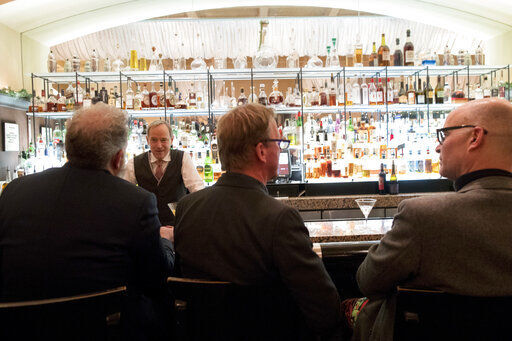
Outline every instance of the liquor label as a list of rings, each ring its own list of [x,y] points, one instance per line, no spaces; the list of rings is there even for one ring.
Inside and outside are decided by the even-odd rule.
[[[415,104],[415,93],[411,92],[412,93],[408,93],[408,104]]]
[[[378,185],[379,191],[384,190],[384,178],[381,176],[379,176],[379,180]]]
[[[414,51],[412,50],[407,50],[405,53],[405,63],[413,63],[414,61]]]
[[[141,108],[141,103],[140,99],[137,98],[134,100],[134,104],[133,109],[136,110],[140,110]]]
[[[387,101],[391,103],[393,102],[394,98],[393,91],[389,90],[388,89],[387,96]]]
[[[417,96],[417,100],[418,104],[425,104],[425,96],[422,94]]]
[[[158,105],[158,96],[154,95],[155,96],[151,97],[151,104],[153,107],[157,107]]]
[[[499,92],[498,88],[495,88],[491,89],[491,96],[494,97],[498,97],[499,93]]]
[[[432,91],[428,91],[428,98],[433,99],[434,95],[434,92]]]
[[[390,61],[390,52],[388,51],[383,51],[382,56],[383,56],[383,60],[386,61]]]
[[[134,102],[133,101],[133,97],[127,97],[126,102],[126,109],[133,109]]]
[[[376,95],[377,102],[383,102],[383,91],[378,91],[377,90]]]
[[[149,107],[150,106],[150,102],[149,95],[145,95],[143,101],[144,105],[147,107]]]
[[[362,91],[362,103],[363,105],[367,105],[369,104],[368,89],[366,88],[365,87]]]
[[[444,98],[444,91],[438,91],[436,95],[438,99],[439,98]]]
[[[377,101],[377,96],[376,92],[370,92],[369,95],[369,100],[372,104],[373,103]]]

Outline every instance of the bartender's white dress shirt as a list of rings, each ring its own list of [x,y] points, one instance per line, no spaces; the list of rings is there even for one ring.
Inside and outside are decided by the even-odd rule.
[[[204,184],[196,169],[190,156],[186,151],[183,154],[181,172],[182,178],[185,186],[188,190],[191,193],[195,192],[204,188]],[[137,184],[134,168],[134,160],[133,158],[128,161],[122,178],[132,183]],[[154,174],[157,166],[157,160],[150,151],[149,156],[150,166],[153,174]],[[167,166],[171,161],[170,152],[163,158],[163,166],[162,164],[164,175]]]

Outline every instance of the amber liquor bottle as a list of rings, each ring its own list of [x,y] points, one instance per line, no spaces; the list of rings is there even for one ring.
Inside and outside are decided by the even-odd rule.
[[[410,35],[410,31],[409,28],[407,31],[407,35],[406,42],[404,46],[404,65],[407,66],[414,66],[414,46],[412,42],[411,41]]]
[[[369,58],[369,66],[378,66],[378,56],[376,50],[376,44],[377,43],[373,42],[372,53]]]
[[[381,45],[378,50],[378,66],[390,66],[390,51],[388,46],[386,45],[385,40],[385,34],[382,34],[382,38]]]

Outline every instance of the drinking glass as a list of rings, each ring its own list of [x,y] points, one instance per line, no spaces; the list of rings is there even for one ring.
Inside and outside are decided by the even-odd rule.
[[[365,218],[365,228],[367,228],[367,223],[368,217],[376,201],[376,199],[357,199],[355,200],[363,214]]]

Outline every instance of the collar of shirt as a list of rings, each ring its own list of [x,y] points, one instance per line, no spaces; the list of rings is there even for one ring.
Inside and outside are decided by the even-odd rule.
[[[504,170],[498,169],[482,169],[484,170],[479,170],[465,174],[459,177],[454,183],[454,187],[455,191],[458,191],[471,182],[484,177],[493,176],[505,176],[512,177],[512,173]]]
[[[149,153],[149,160],[152,165],[158,161],[156,157],[150,152]],[[163,158],[164,164],[165,164],[171,161],[170,154],[170,150],[167,155]]]

